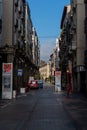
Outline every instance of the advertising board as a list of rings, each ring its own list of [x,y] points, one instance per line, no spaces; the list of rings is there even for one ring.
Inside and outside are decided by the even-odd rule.
[[[61,91],[61,71],[56,71],[55,74],[55,91]]]
[[[3,63],[2,70],[2,99],[12,99],[12,88],[13,90],[12,85],[12,81],[13,77],[12,79],[13,75],[13,64],[11,63]]]

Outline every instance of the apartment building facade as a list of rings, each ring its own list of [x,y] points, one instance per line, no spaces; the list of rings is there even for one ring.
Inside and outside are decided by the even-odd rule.
[[[65,55],[67,59],[66,61],[65,74],[67,78],[67,72],[69,71],[71,74],[72,80],[71,78],[72,82],[72,87],[74,91],[82,91],[80,92],[84,91],[84,93],[86,88],[85,79],[85,70],[84,57],[85,47],[86,49],[85,42],[85,38],[84,27],[85,11],[85,7],[84,0],[71,0],[70,4],[71,8],[68,14],[68,18],[66,19],[66,17],[64,22],[64,20],[62,17],[62,22],[66,25],[63,27],[67,26],[64,31],[65,31],[63,37],[60,37],[60,43],[61,45],[61,39],[63,41],[65,37],[65,43],[67,43],[66,48],[64,48],[65,50],[68,49],[67,51],[68,53],[63,54],[63,56]],[[62,60],[62,64],[63,62],[65,60]],[[68,22],[66,24],[65,21],[66,21]],[[62,53],[61,50],[60,53]],[[66,80],[67,82],[67,79]]]
[[[1,81],[0,87],[2,87],[2,63],[12,63],[13,65],[13,89],[18,89],[19,91],[18,85],[19,87],[23,85],[22,78],[24,77],[20,77],[20,79],[18,79],[18,69],[23,67],[23,63],[24,61],[22,57],[24,55],[21,55],[22,50],[24,50],[24,28],[25,22],[24,18],[25,14],[24,15],[25,5],[24,7],[25,1],[23,0],[19,1],[15,0],[2,0],[2,9],[1,7],[3,14],[1,14],[2,16],[1,21],[2,19],[2,36],[1,38],[2,40],[0,48],[0,54],[2,61],[1,59],[0,65],[1,79],[0,77]],[[20,80],[20,84],[18,84],[18,80]]]
[[[71,24],[71,28],[70,29],[72,30],[70,30],[72,34],[71,43],[71,51],[73,52],[72,55],[73,58],[72,59],[73,76],[73,84],[76,90],[78,91],[85,92],[86,87],[85,80],[85,69],[84,58],[85,46],[86,48],[85,43],[85,38],[84,27],[85,11],[85,7],[84,0],[72,0],[71,3],[71,16],[72,14],[71,22],[72,20]]]
[[[85,43],[86,47],[84,55],[85,55],[85,59],[84,57],[85,60],[85,64],[86,72],[86,94],[87,92],[87,1],[85,0],[84,0],[85,6],[85,17],[84,26],[85,38]]]
[[[32,27],[32,45],[33,43],[32,48],[32,52],[33,60],[33,64],[37,65],[38,67],[40,64],[40,59],[39,61],[40,57],[40,48],[38,36],[36,31],[34,27]],[[37,50],[38,50],[38,51],[37,52]]]
[[[69,5],[65,6],[63,12],[61,21],[61,25],[60,26],[62,31],[61,32],[59,39],[59,46],[60,50],[59,53],[60,61],[59,65],[60,63],[61,75],[62,73],[61,78],[62,88],[65,88],[68,81],[66,80],[68,80],[67,77],[68,63],[69,59],[70,60],[68,56],[70,56],[68,54],[70,42],[69,35],[69,27],[68,29],[69,23],[69,18],[71,7],[72,6]]]
[[[32,34],[33,36],[32,28],[33,26],[30,14],[30,10],[27,2],[25,1],[27,0],[0,0],[0,37],[0,58],[1,56],[0,65],[0,69],[1,75],[0,80],[0,88],[2,85],[2,63],[12,63],[13,65],[13,89],[15,89],[19,92],[21,87],[23,87],[25,86],[25,82],[28,82],[29,76],[29,75],[33,75],[35,70],[37,70],[38,67],[36,63],[35,65],[33,62],[33,57],[32,53],[33,47]],[[21,76],[18,75],[18,71],[21,70]],[[37,50],[38,51],[39,47]],[[39,57],[36,59],[37,60]],[[2,13],[3,11],[3,15]]]
[[[50,62],[47,63],[42,65],[41,65],[39,69],[40,74],[40,78],[46,81],[49,80],[50,74]]]

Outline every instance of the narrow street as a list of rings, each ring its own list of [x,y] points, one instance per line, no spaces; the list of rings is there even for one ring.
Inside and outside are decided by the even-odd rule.
[[[17,98],[16,100],[12,100],[9,104],[0,108],[0,130],[82,130],[79,125],[75,122],[74,118],[69,114],[68,109],[66,109],[64,101],[66,97],[62,96],[63,95],[62,93],[64,92],[58,93],[54,92],[54,87],[49,84],[45,83],[43,89],[32,90],[31,89],[29,93],[18,97]],[[86,130],[85,128],[84,130]]]

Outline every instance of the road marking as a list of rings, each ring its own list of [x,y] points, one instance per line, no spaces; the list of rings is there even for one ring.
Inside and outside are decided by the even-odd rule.
[[[11,104],[13,102],[10,102],[6,104],[2,106],[0,107],[3,108],[4,108]]]
[[[16,96],[19,98],[24,96],[28,96],[25,94],[21,95]]]

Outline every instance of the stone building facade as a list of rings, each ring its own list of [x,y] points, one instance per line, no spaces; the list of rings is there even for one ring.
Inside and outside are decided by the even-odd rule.
[[[85,55],[85,59],[84,57],[85,60],[85,64],[86,74],[86,94],[87,92],[87,1],[85,0],[84,0],[85,6],[85,17],[84,26],[85,38],[85,43],[86,47],[84,55]]]
[[[0,58],[1,56],[0,65],[0,74],[1,72],[0,79],[0,88],[2,85],[2,63],[13,63],[13,89],[16,89],[18,93],[19,92],[21,87],[25,87],[25,83],[28,82],[29,76],[35,74],[35,70],[39,72],[38,66],[39,68],[39,63],[37,64],[35,63],[34,65],[33,60],[33,56],[32,52],[33,48],[33,43],[32,39],[33,31],[32,33],[33,24],[31,19],[29,6],[26,0],[0,0],[0,31]],[[18,76],[18,70],[21,69],[22,75],[23,76]],[[38,56],[38,59],[36,56],[36,62],[40,58],[40,56]],[[39,43],[37,39],[36,40],[37,46],[35,47],[37,47]],[[38,47],[37,51],[41,51],[39,49]],[[34,51],[36,51],[35,49]],[[2,12],[4,13],[1,13]]]
[[[62,27],[62,32],[60,36],[60,46],[63,42],[67,45],[65,47],[63,43],[63,45],[61,50],[61,46],[60,49],[60,58],[65,56],[65,58],[61,60],[60,61],[61,64],[65,63],[65,68],[63,69],[66,76],[67,78],[67,72],[69,71],[71,73],[72,81],[72,85],[73,91],[84,92],[85,92],[86,86],[85,79],[86,81],[86,74],[85,67],[84,54],[86,46],[85,41],[84,25],[85,15],[85,5],[84,0],[71,0],[70,3],[70,7],[71,7],[69,12],[68,15],[66,15],[66,6],[64,9],[62,20],[62,26],[64,23],[63,29]],[[64,49],[63,54],[62,51],[63,48]],[[67,83],[67,79],[66,77],[66,81]],[[65,38],[65,43],[64,41]],[[67,17],[65,16],[69,16]],[[66,58],[66,62],[65,60]]]
[[[40,74],[40,78],[46,81],[47,80],[49,80],[50,74],[50,62],[49,62],[47,63],[46,63],[40,66],[39,70]]]

